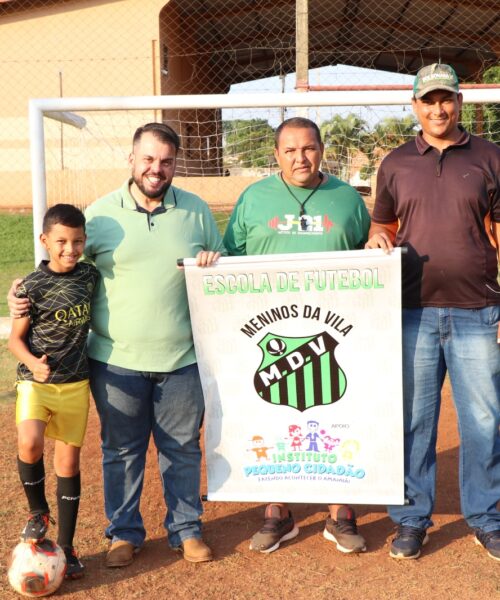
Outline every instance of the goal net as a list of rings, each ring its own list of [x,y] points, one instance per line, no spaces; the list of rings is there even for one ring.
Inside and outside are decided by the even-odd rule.
[[[326,146],[321,169],[349,182],[360,191],[369,209],[373,206],[377,169],[383,157],[393,148],[413,137],[417,129],[410,102],[411,89],[353,90],[273,94],[271,93],[113,98],[74,98],[34,100],[30,104],[30,129],[33,189],[33,205],[35,240],[37,240],[46,207],[61,202],[73,203],[83,208],[99,197],[119,187],[129,175],[128,161],[133,133],[137,127],[152,121],[166,121],[180,134],[181,142],[174,185],[195,193],[208,202],[222,230],[239,195],[251,183],[278,170],[274,157],[274,130],[285,117],[306,116],[318,123]],[[500,87],[471,87],[463,90],[464,98],[463,122],[467,129],[498,143],[500,139]],[[37,260],[42,256],[37,248]]]

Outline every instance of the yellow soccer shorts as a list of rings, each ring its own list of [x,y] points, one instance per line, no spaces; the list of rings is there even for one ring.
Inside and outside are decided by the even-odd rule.
[[[87,424],[89,407],[89,379],[77,382],[53,384],[22,380],[17,382],[16,419],[16,424],[29,419],[41,420],[47,424],[44,436],[61,441],[73,446],[82,447]]]

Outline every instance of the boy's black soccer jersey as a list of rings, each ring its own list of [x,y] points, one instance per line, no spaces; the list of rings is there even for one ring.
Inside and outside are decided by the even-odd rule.
[[[80,381],[88,378],[88,368],[86,344],[90,321],[90,302],[99,277],[98,269],[87,263],[79,262],[71,272],[63,273],[55,273],[48,268],[48,261],[42,261],[37,269],[25,278],[17,293],[17,297],[28,297],[31,304],[29,315],[31,319],[27,342],[30,352],[38,357],[47,355],[51,373],[47,383],[63,383]],[[18,380],[34,380],[32,372],[23,364],[19,363],[17,371]]]

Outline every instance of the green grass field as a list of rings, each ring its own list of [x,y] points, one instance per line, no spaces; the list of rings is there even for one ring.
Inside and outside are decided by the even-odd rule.
[[[0,316],[8,316],[6,297],[7,292],[13,279],[17,277],[21,277],[32,271],[34,267],[33,223],[31,214],[20,214],[0,213]]]
[[[8,312],[6,300],[6,295],[12,280],[17,277],[21,277],[32,271],[34,267],[33,228],[32,214],[20,214],[0,213],[0,317],[8,316]],[[15,376],[16,360],[7,349],[7,340],[0,340],[0,403],[15,401],[15,392],[13,387]]]
[[[15,400],[15,394],[14,385],[17,361],[11,353],[7,349],[7,340],[0,340],[0,403],[5,402],[10,402]]]

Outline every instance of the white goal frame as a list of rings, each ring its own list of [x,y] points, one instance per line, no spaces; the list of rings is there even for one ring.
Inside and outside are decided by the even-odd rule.
[[[188,109],[219,109],[261,108],[299,108],[390,105],[408,105],[411,101],[411,89],[395,89],[391,90],[345,90],[311,92],[231,94],[118,97],[87,97],[32,99],[29,103],[29,124],[32,179],[33,223],[36,266],[46,254],[39,241],[43,219],[47,206],[45,154],[44,117],[52,118],[79,127],[85,126],[85,120],[73,113],[84,111]],[[500,103],[500,86],[494,87],[462,90],[465,104]]]

